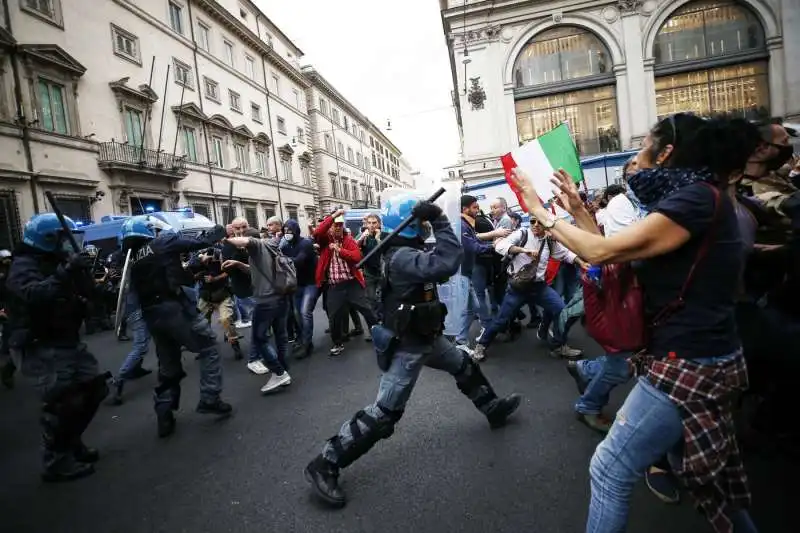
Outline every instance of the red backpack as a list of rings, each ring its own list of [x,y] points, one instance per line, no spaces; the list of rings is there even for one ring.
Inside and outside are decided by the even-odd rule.
[[[599,286],[584,273],[581,277],[584,292],[585,328],[587,332],[606,352],[613,353],[628,351],[636,352],[646,347],[650,329],[661,324],[685,305],[684,297],[693,278],[697,266],[705,256],[715,232],[720,204],[719,191],[715,186],[706,185],[714,191],[715,212],[712,221],[677,298],[664,307],[648,324],[645,315],[642,289],[630,263],[602,265],[601,286]]]

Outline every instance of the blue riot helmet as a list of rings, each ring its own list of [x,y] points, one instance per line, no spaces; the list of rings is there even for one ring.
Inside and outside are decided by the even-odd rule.
[[[411,215],[413,209],[420,200],[420,198],[412,194],[402,193],[388,199],[384,208],[381,213],[381,220],[384,231],[389,232],[393,231],[407,218]],[[425,229],[419,220],[415,220],[400,232],[398,236],[406,238],[426,238]]]
[[[65,234],[57,215],[53,213],[45,213],[33,216],[26,224],[23,233],[23,243],[36,249],[46,252],[74,252],[69,239]],[[65,223],[77,242],[79,249],[82,245],[83,239],[83,233],[69,217],[64,216]]]
[[[171,231],[172,227],[160,220],[150,215],[138,215],[130,218],[123,223],[121,231],[122,241],[133,238],[139,238],[149,240],[153,239],[162,231]]]

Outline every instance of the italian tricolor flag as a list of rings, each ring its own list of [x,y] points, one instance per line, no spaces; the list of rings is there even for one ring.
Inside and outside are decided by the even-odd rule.
[[[562,168],[572,176],[576,183],[583,181],[583,176],[577,149],[572,137],[567,122],[562,124],[501,157],[501,161],[507,182],[516,195],[520,206],[523,210],[528,211],[524,201],[516,187],[511,180],[511,170],[517,166],[530,178],[536,190],[545,202],[554,196],[550,179],[555,171]]]

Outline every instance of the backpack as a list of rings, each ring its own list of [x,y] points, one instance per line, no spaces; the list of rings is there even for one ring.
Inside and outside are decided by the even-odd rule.
[[[297,275],[295,266],[292,259],[286,256],[279,250],[268,244],[264,245],[273,257],[273,273],[271,280],[276,291],[280,294],[286,295],[294,293],[297,289]],[[258,266],[254,264],[261,274],[269,278]]]

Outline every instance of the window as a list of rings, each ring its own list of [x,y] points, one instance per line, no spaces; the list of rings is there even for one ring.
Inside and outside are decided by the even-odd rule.
[[[344,147],[342,143],[343,142],[338,142],[337,145],[337,152],[339,156],[343,158],[345,154]]]
[[[296,109],[300,110],[301,108],[301,102],[300,93],[297,89],[293,89],[294,101],[295,99],[295,105]]]
[[[351,163],[355,162],[354,161],[354,153],[352,149],[353,148],[348,147],[347,150],[347,160]]]
[[[245,55],[245,73],[251,80],[255,80],[256,73],[255,72],[255,62],[253,58],[248,55]]]
[[[258,150],[255,155],[256,155],[256,169],[258,174],[262,176],[266,174],[268,155],[264,151]]]
[[[364,156],[363,162],[364,160],[364,169],[369,172],[371,167],[370,168],[370,163],[369,158],[365,157]]]
[[[662,26],[655,39],[653,53],[657,64],[661,64],[733,55],[765,49],[764,33],[760,23],[754,14],[744,7],[732,1],[713,1],[692,2],[677,10]]]
[[[48,131],[64,134],[70,133],[68,129],[67,110],[65,104],[65,91],[64,86],[50,81],[40,77],[38,86],[39,90],[39,108],[41,113],[40,124],[41,128]]]
[[[55,7],[52,2],[52,0],[24,0],[22,8],[28,10],[50,19],[55,19]]]
[[[330,175],[331,191],[331,195],[334,197],[339,197],[338,185],[338,181],[335,174],[331,173]]]
[[[298,143],[303,143],[305,142],[304,137],[304,132],[303,128],[299,127],[296,130],[296,139]]]
[[[285,119],[279,116],[277,118],[277,126],[278,132],[284,135],[286,135],[286,124]]]
[[[237,215],[237,210],[234,204],[230,210],[227,205],[220,206],[222,215],[222,220],[224,223],[228,223],[232,221]]]
[[[196,130],[192,127],[184,126],[182,128],[184,148],[184,153],[188,161],[195,162],[200,162],[197,153],[197,141]]]
[[[191,207],[194,213],[209,218],[210,216],[210,210],[208,204],[192,204]]]
[[[204,77],[205,94],[207,98],[214,101],[218,103],[220,102],[219,89],[218,83],[210,78]]]
[[[247,147],[243,144],[237,143],[235,147],[236,165],[241,172],[249,172],[249,155]]]
[[[614,85],[519,100],[515,102],[519,142],[523,143],[538,136],[568,120],[579,152],[583,155],[612,151],[617,151],[621,148],[619,139],[616,106],[616,93]]]
[[[224,147],[223,140],[221,137],[215,136],[212,139],[212,149],[214,160],[212,163],[215,163],[219,168],[224,168]]]
[[[310,168],[308,163],[301,163],[301,170],[303,181],[303,185],[307,186],[311,186],[311,177]]]
[[[292,181],[292,162],[290,157],[281,157],[281,167],[284,181],[288,182]]]
[[[343,116],[344,127],[345,131],[349,130],[349,121],[347,115]]]
[[[325,150],[332,153],[333,149],[332,140],[330,135],[326,134],[325,134],[324,138]]]
[[[210,27],[205,24],[201,22],[198,22],[197,37],[197,44],[199,48],[207,52],[210,52]]]
[[[241,112],[241,98],[239,94],[235,91],[229,90],[229,104],[231,109],[238,112]]]
[[[376,167],[377,167],[376,159],[376,155],[375,152],[372,152],[372,165]]]
[[[356,160],[358,168],[363,166],[363,160],[361,152],[357,152],[356,155]]]
[[[278,75],[274,73],[273,72],[271,76],[272,80],[272,89],[276,96],[280,96],[280,92],[279,79]]]
[[[729,113],[752,120],[769,118],[768,51],[765,44],[764,33],[758,18],[746,7],[731,1],[700,1],[687,4],[675,11],[659,30],[654,43],[656,101],[658,118],[678,112],[692,112],[704,117],[720,113]]]
[[[342,197],[347,200],[351,199],[350,198],[350,189],[348,184],[348,180],[344,178],[342,178]]]
[[[286,206],[287,213],[287,217],[296,221],[298,220],[298,208],[294,206]]]
[[[176,2],[170,1],[169,4],[169,12],[170,24],[173,30],[179,34],[183,34],[183,25],[182,14],[183,16],[182,6]]]
[[[193,78],[192,71],[190,66],[174,58],[174,69],[175,83],[176,83],[190,89],[193,89]]]
[[[247,221],[249,226],[252,228],[258,228],[259,224],[258,225],[257,209],[253,207],[244,207],[244,217]]]
[[[224,59],[228,65],[233,67],[235,63],[234,62],[234,44],[227,40],[224,40],[224,49],[225,55]]]
[[[359,200],[358,199],[358,188],[356,183],[353,181],[351,185],[352,189],[352,197],[353,201]]]
[[[333,111],[333,118],[334,122],[338,125],[340,125],[340,117],[339,110],[334,108]]]
[[[267,203],[269,204],[265,204],[264,210],[265,220],[267,220],[272,217],[277,215],[276,214],[276,206],[275,204]]]
[[[320,111],[323,115],[328,116],[328,105],[327,101],[321,98],[320,97],[319,102]]]
[[[702,116],[709,116],[719,113],[729,113],[752,120],[769,118],[769,87],[766,61],[759,61],[736,65],[713,68],[705,70],[660,76],[655,79],[656,101],[658,118],[679,112],[690,112]]]
[[[253,121],[260,123],[262,123],[261,111],[260,107],[256,104],[251,102],[251,117]]]
[[[114,53],[119,56],[132,61],[136,63],[140,63],[139,54],[139,45],[138,38],[132,34],[112,24],[111,28],[114,48]]]
[[[142,146],[142,112],[137,109],[129,107],[125,107],[123,113],[126,138],[127,143],[132,146]]]

